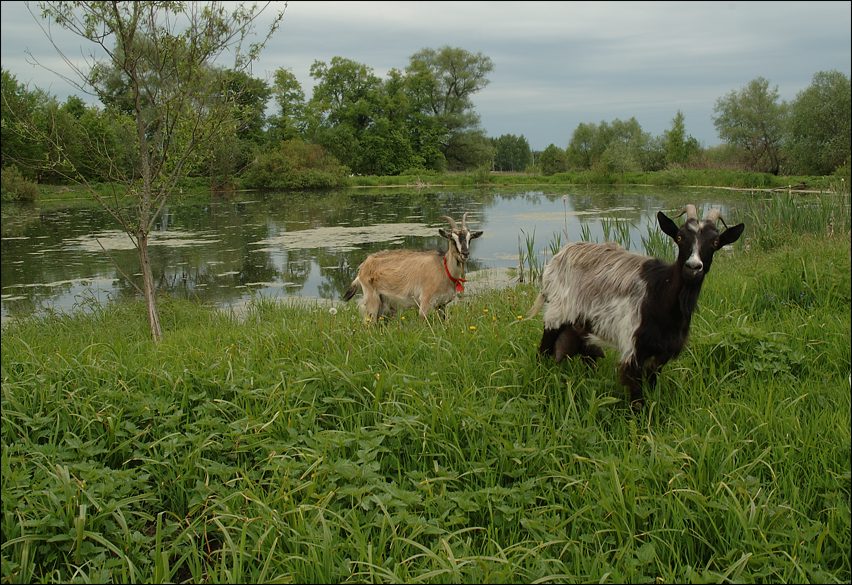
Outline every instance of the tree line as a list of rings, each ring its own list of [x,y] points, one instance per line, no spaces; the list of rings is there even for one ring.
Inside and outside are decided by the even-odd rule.
[[[553,144],[535,153],[522,133],[488,137],[480,125],[472,97],[487,85],[494,63],[485,55],[447,46],[415,52],[405,70],[391,70],[383,80],[368,66],[342,57],[314,62],[309,73],[316,83],[309,99],[292,71],[279,67],[270,83],[242,71],[210,68],[209,73],[220,93],[230,95],[223,129],[201,154],[186,162],[188,176],[209,177],[214,188],[228,188],[238,179],[244,187],[295,189],[339,186],[347,174],[390,175],[482,169],[550,174],[572,170],[600,169],[607,172],[652,171],[678,166],[694,168],[729,168],[777,174],[828,175],[850,164],[850,78],[838,71],[816,72],[810,85],[790,103],[783,102],[768,80],[760,77],[716,100],[713,121],[723,145],[706,148],[687,133],[684,113],[675,112],[670,128],[657,137],[645,132],[636,119],[579,123],[563,148]],[[116,67],[100,66],[91,75],[101,105],[87,105],[75,95],[61,103],[39,88],[26,88],[8,70],[2,70],[2,167],[37,182],[64,183],[79,175],[90,181],[109,182],[120,165],[123,177],[132,172],[135,158],[130,135],[134,134],[127,78]]]

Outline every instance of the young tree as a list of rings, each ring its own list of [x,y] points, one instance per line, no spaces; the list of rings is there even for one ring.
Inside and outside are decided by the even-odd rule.
[[[278,107],[278,113],[273,115],[270,119],[269,139],[273,142],[289,140],[301,135],[305,128],[305,94],[296,76],[289,69],[279,68],[275,70],[272,91],[273,98]]]
[[[605,144],[598,138],[598,128],[592,123],[580,123],[572,134],[569,144],[566,150],[566,156],[568,161],[571,166],[583,170],[588,170],[599,158],[605,148]]]
[[[125,177],[126,192],[137,202],[131,212],[93,193],[125,230],[138,251],[149,324],[153,339],[158,342],[162,336],[148,247],[150,234],[163,209],[176,190],[177,182],[185,176],[188,167],[206,145],[215,142],[220,133],[230,129],[235,98],[221,76],[213,73],[212,68],[229,53],[233,56],[235,71],[243,71],[256,59],[283,17],[283,11],[276,14],[266,34],[257,42],[251,42],[258,18],[268,6],[268,2],[262,7],[217,2],[199,3],[141,1],[137,2],[74,2],[39,2],[42,17],[95,45],[105,59],[98,60],[92,55],[90,71],[75,70],[81,90],[108,98],[100,72],[114,72],[118,77],[111,95],[127,109],[135,125],[134,148],[137,157],[134,174]],[[56,46],[48,25],[44,32]]]
[[[700,147],[698,142],[694,137],[686,135],[685,122],[685,117],[679,109],[672,121],[672,128],[664,132],[663,139],[663,147],[665,155],[665,161],[667,165],[680,164],[686,163],[689,159],[700,151]]]
[[[540,157],[541,172],[545,175],[552,175],[559,172],[563,172],[567,170],[567,159],[565,151],[564,151],[552,143],[545,148]]]
[[[523,171],[529,164],[531,160],[531,151],[528,142],[524,136],[516,136],[512,134],[503,134],[499,138],[491,140],[495,150],[494,159],[494,169],[500,171]]]
[[[850,134],[852,130],[852,99],[850,99],[850,78],[838,71],[826,71],[816,73],[810,86],[798,94],[791,106],[788,128],[788,144],[791,166],[798,172],[808,174],[830,174],[837,168],[850,160]]]
[[[740,91],[733,91],[723,97],[718,99],[714,108],[715,116],[713,122],[721,139],[742,149],[746,154],[748,167],[752,170],[767,172],[778,175],[781,163],[781,150],[786,110],[786,104],[778,102],[779,96],[777,88],[769,89],[769,81],[759,76]]]

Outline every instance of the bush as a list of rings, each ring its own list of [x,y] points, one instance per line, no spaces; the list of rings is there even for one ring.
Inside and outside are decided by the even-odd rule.
[[[37,198],[38,192],[38,188],[37,184],[27,180],[16,166],[10,166],[0,170],[0,198],[3,201],[33,201]]]
[[[343,186],[346,181],[347,169],[333,156],[327,153],[321,146],[308,144],[297,140],[290,140],[281,143],[277,149],[259,153],[241,177],[243,185],[248,188],[278,190],[330,189]]]

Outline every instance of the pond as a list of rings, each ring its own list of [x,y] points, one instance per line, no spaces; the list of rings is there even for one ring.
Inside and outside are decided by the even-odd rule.
[[[473,243],[468,268],[469,281],[496,287],[516,279],[520,253],[533,248],[539,263],[546,262],[551,243],[588,238],[602,242],[614,224],[622,224],[628,247],[643,251],[642,240],[656,225],[656,211],[675,213],[686,203],[721,206],[725,218],[740,221],[735,208],[747,196],[727,190],[630,187],[609,188],[566,186],[561,188],[465,189],[354,189],[325,193],[238,193],[227,196],[198,197],[168,205],[152,235],[149,249],[158,290],[177,296],[198,299],[221,307],[240,306],[253,298],[340,300],[364,257],[373,252],[392,248],[446,249],[446,241],[438,235],[438,228],[448,224],[440,217],[447,214],[458,220],[466,212],[468,225],[485,233]],[[0,231],[2,254],[2,319],[47,311],[71,312],[105,304],[111,300],[139,295],[127,278],[140,282],[137,253],[131,242],[108,213],[96,204],[57,208],[48,205],[3,203]]]

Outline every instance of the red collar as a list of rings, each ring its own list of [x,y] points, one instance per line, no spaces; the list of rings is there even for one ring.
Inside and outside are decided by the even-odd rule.
[[[453,277],[448,268],[447,261],[447,256],[444,254],[443,263],[447,277],[455,284],[456,291],[460,293],[464,291],[464,287],[463,283],[467,280],[463,278],[457,278]]]

